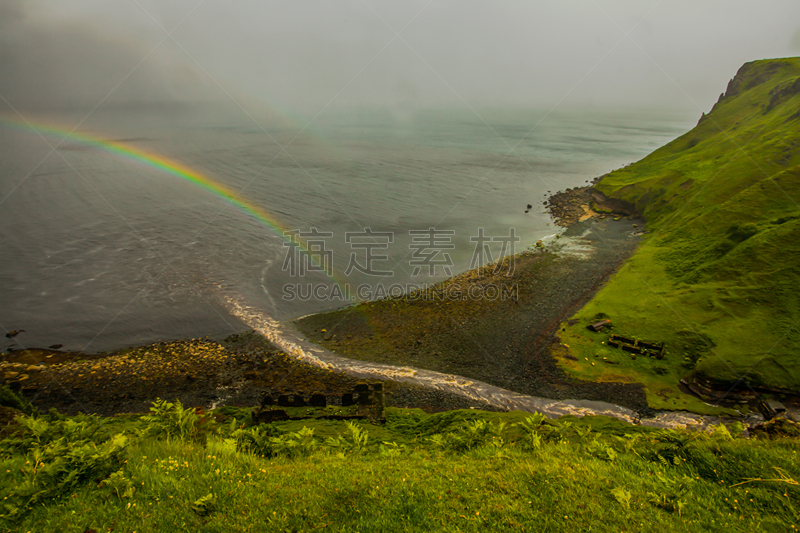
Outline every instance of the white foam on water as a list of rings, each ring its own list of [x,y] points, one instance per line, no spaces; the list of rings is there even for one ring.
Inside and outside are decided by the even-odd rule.
[[[614,417],[630,423],[637,423],[639,418],[633,410],[608,403],[582,400],[554,400],[525,395],[461,376],[436,372],[428,370],[351,360],[334,354],[311,344],[289,326],[279,323],[238,299],[227,297],[225,299],[232,314],[276,345],[298,360],[327,370],[342,371],[355,376],[416,384],[432,389],[456,394],[506,410],[519,410],[529,412],[540,412],[546,416],[553,418],[566,415],[585,416],[589,415]]]
[[[686,428],[704,430],[725,422],[722,418],[685,412],[661,412],[650,418],[640,418],[636,412],[626,407],[599,401],[570,399],[556,400],[526,395],[461,376],[403,366],[398,366],[354,360],[339,356],[310,342],[290,326],[276,321],[257,309],[246,304],[239,298],[224,297],[232,314],[296,359],[323,369],[342,372],[359,377],[408,383],[463,396],[472,400],[485,402],[494,407],[509,411],[539,412],[550,418],[572,415],[577,417],[590,416],[605,416],[615,418],[628,423],[660,428]],[[750,426],[763,422],[763,417],[756,414],[740,421]]]

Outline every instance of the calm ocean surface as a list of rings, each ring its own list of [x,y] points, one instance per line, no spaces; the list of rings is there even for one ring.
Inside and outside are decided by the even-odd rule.
[[[468,269],[480,227],[486,236],[508,236],[511,227],[520,239],[516,252],[555,232],[540,204],[548,192],[585,184],[587,180],[638,159],[692,128],[698,117],[659,111],[556,112],[515,110],[435,111],[398,116],[386,110],[325,113],[300,134],[311,117],[288,120],[256,120],[264,130],[240,112],[201,112],[185,109],[150,111],[96,111],[78,131],[116,141],[177,162],[241,194],[251,204],[270,215],[283,230],[317,231],[333,235],[323,239],[341,284],[350,288],[429,283],[446,277],[442,264],[431,277],[425,265],[416,277],[411,231],[436,229],[438,258],[455,274]],[[330,295],[332,282],[316,271],[300,278],[283,269],[289,249],[280,233],[253,215],[189,181],[109,151],[68,139],[51,151],[64,137],[46,133],[46,142],[32,131],[0,121],[0,208],[0,327],[26,331],[0,347],[64,345],[64,349],[106,350],[159,340],[224,334],[245,328],[225,303],[235,298],[279,321],[342,306],[343,300],[284,299],[285,286],[320,287],[318,294]],[[36,123],[71,128],[81,117],[36,115]],[[385,278],[349,269],[352,253],[358,265],[394,274]],[[366,229],[393,235],[367,239],[345,238],[347,233]],[[387,244],[372,251],[376,259],[368,266],[363,242]],[[416,248],[418,259],[434,248]]]

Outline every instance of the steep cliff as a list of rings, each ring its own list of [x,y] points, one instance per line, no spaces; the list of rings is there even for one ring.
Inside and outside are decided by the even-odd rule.
[[[715,389],[745,392],[756,388],[800,392],[800,144],[800,58],[754,61],[743,65],[708,115],[704,115],[694,129],[636,163],[605,176],[595,187],[608,197],[632,204],[647,220],[650,233],[630,261],[588,305],[575,316],[584,322],[601,311],[613,318],[618,329],[632,336],[667,342],[669,356],[662,363],[659,377],[633,359],[621,362],[630,375],[653,381],[654,387],[672,385],[683,375]],[[590,352],[594,348],[582,340],[575,326],[569,334],[579,351]]]

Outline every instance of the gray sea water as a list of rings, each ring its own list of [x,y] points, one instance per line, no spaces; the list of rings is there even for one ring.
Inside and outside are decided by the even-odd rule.
[[[42,130],[42,123],[72,129],[82,115],[36,115],[33,129],[0,123],[0,329],[25,331],[1,347],[64,345],[64,349],[99,351],[159,340],[224,334],[245,328],[227,302],[244,302],[270,319],[281,321],[347,304],[340,299],[329,299],[332,281],[319,271],[293,276],[283,230],[330,234],[315,240],[329,252],[340,287],[370,287],[364,294],[376,295],[376,288],[430,283],[468,269],[476,251],[475,238],[482,227],[485,236],[519,236],[516,252],[557,231],[541,206],[548,193],[577,185],[642,157],[693,127],[696,116],[662,111],[435,110],[400,115],[384,110],[327,113],[314,117],[252,119],[237,110],[179,109],[96,110],[77,130],[174,161],[235,192],[277,224],[273,226],[196,183],[124,155]],[[318,288],[320,297],[287,299],[287,287]],[[426,238],[408,233],[434,229],[438,240],[426,248],[417,246]],[[367,229],[385,235],[362,238],[349,234]],[[374,259],[368,263],[364,243],[383,244],[370,250]],[[495,259],[502,251],[500,240],[489,247]],[[438,260],[431,276],[425,254]]]

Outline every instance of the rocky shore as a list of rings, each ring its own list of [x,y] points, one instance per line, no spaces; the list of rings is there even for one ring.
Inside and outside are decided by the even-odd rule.
[[[85,354],[33,349],[4,354],[0,360],[0,384],[5,383],[42,411],[54,408],[65,414],[94,413],[105,415],[146,412],[155,398],[179,399],[184,405],[207,408],[223,405],[253,406],[258,404],[262,393],[277,395],[299,392],[334,394],[368,380],[342,372],[331,371],[300,361],[277,348],[262,336],[250,331],[219,340],[207,339],[178,340],[122,350],[109,354]],[[465,408],[500,410],[485,402],[409,384],[387,383],[387,405],[401,407],[422,407],[429,411]]]
[[[568,227],[576,223],[591,219],[597,219],[602,220],[608,217],[619,220],[621,218],[640,219],[635,206],[626,202],[610,198],[595,189],[592,185],[582,187],[577,187],[558,192],[549,197],[544,204],[556,224],[563,227]],[[596,178],[595,183],[602,178]]]

